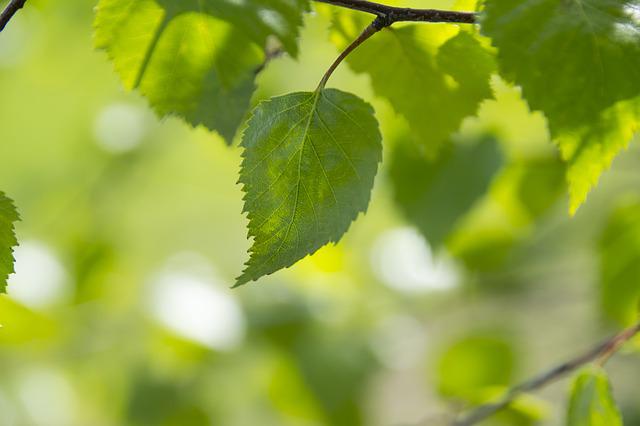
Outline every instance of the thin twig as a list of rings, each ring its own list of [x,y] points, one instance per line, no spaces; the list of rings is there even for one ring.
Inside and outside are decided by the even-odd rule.
[[[387,22],[386,26],[390,25],[396,22],[408,21],[415,22],[448,23],[457,23],[472,24],[477,22],[477,14],[473,12],[465,12],[451,11],[432,9],[423,9],[403,8],[385,5],[364,0],[315,0],[315,1],[369,13],[385,19]]]
[[[341,62],[354,50],[366,40],[381,29],[388,25],[384,19],[385,18],[378,17],[369,25],[368,25],[358,37],[340,54],[325,73],[320,82],[316,90],[319,90],[324,88],[329,78]]]
[[[4,10],[0,15],[0,32],[4,29],[7,24],[17,12],[17,11],[25,6],[26,0],[11,0]]]
[[[516,386],[510,390],[497,402],[479,406],[470,412],[465,416],[453,422],[451,426],[471,426],[491,416],[501,410],[507,407],[519,396],[525,393],[537,390],[561,378],[583,366],[591,362],[595,362],[602,365],[628,341],[633,337],[640,332],[640,323],[626,329],[614,336],[604,341],[584,354],[551,369],[538,376]]]

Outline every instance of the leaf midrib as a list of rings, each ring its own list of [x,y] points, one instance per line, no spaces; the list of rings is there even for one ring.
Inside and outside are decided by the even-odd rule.
[[[296,189],[292,215],[284,235],[278,247],[271,256],[261,263],[256,269],[261,269],[281,252],[295,221],[298,209],[301,180],[301,170],[302,158],[307,139],[307,137],[313,116],[316,109],[318,100],[322,90],[318,90],[313,93],[313,101],[307,120],[304,131],[302,134],[301,146],[299,149],[299,154],[297,170]],[[280,232],[278,229],[275,233]]]

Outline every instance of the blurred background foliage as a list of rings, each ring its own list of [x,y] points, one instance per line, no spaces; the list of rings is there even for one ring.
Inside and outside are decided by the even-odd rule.
[[[640,274],[640,150],[635,146],[620,156],[574,219],[568,217],[562,165],[549,138],[544,116],[530,111],[517,90],[495,76],[490,83],[496,98],[483,103],[476,117],[467,119],[442,156],[425,159],[412,143],[407,125],[384,100],[374,97],[367,77],[341,65],[329,85],[351,91],[374,104],[384,137],[385,158],[367,215],[360,217],[339,245],[325,248],[291,268],[236,290],[229,289],[245,261],[248,244],[238,184],[239,149],[226,147],[221,138],[173,119],[157,120],[139,95],[124,93],[104,54],[92,51],[92,0],[31,0],[0,36],[0,184],[20,209],[16,273],[9,279],[8,296],[0,296],[0,425],[74,426],[79,425],[443,425],[457,411],[495,397],[510,385],[591,346],[594,340],[636,319]],[[338,51],[330,39],[330,13],[319,7],[306,17],[298,61],[284,56],[273,61],[260,76],[255,102],[269,96],[313,88]],[[536,395],[523,397],[508,411],[483,423],[487,425],[562,425],[568,384],[563,382]],[[612,379],[627,425],[640,425],[637,385],[640,360],[633,349],[610,361]],[[451,7],[451,1],[423,0],[419,7]]]

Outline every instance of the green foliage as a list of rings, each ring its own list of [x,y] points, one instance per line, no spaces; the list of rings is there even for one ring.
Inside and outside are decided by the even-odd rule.
[[[490,192],[479,206],[474,208],[460,224],[448,240],[447,247],[453,255],[463,261],[467,268],[477,271],[494,271],[504,267],[507,260],[511,259],[516,250],[532,232],[538,222],[549,212],[550,208],[560,197],[564,188],[564,167],[560,160],[551,156],[539,156],[508,162],[495,179]]]
[[[595,185],[600,175],[610,164],[613,158],[630,140],[638,126],[640,118],[640,25],[637,16],[638,2],[625,0],[593,0],[588,2],[556,0],[491,0],[486,2],[485,16],[482,22],[482,29],[499,49],[499,62],[502,73],[522,86],[524,95],[533,109],[542,110],[548,119],[550,130],[569,166],[567,177],[570,187],[570,209],[573,213],[585,199],[589,190]]]
[[[372,108],[356,96],[333,89],[324,89],[313,92],[302,92],[274,98],[260,104],[254,111],[243,136],[242,145],[244,149],[240,180],[246,193],[244,209],[249,219],[249,235],[254,239],[246,269],[236,282],[240,285],[289,266],[328,243],[338,241],[358,214],[366,210],[381,154],[381,138]]]
[[[600,238],[600,273],[601,309],[605,316],[623,325],[629,325],[638,319],[638,303],[640,299],[640,248],[640,203],[635,202],[623,206],[617,209],[612,213]]]
[[[435,246],[451,239],[451,250],[469,265],[501,264],[524,227],[541,215],[555,198],[556,174],[545,174],[539,185],[523,168],[514,196],[522,198],[521,213],[532,217],[513,224],[503,221],[495,228],[478,228],[474,238],[448,236],[458,229],[460,221],[487,189],[497,167],[490,150],[461,152],[446,145],[465,119],[476,114],[482,103],[495,97],[489,79],[498,69],[488,39],[448,24],[396,25],[381,30],[345,58],[356,73],[369,75],[374,93],[384,99],[406,120],[410,130],[396,151],[391,173],[400,207]],[[588,5],[560,0],[490,0],[482,17],[482,28],[498,49],[499,68],[503,75],[520,86],[531,108],[545,112],[551,134],[568,164],[566,174],[569,185],[571,213],[575,211],[618,151],[627,145],[640,121],[640,25],[637,18],[637,1],[595,0]],[[254,79],[266,60],[264,50],[274,37],[293,58],[298,54],[297,38],[303,12],[310,10],[308,0],[253,0],[242,2],[155,0],[99,0],[95,22],[95,45],[108,53],[127,88],[139,89],[159,115],[177,114],[193,125],[203,124],[231,142],[246,115],[255,87]],[[241,179],[247,193],[245,209],[249,214],[249,234],[254,240],[247,269],[237,283],[243,283],[287,266],[329,242],[337,241],[357,214],[365,210],[377,164],[368,180],[344,179],[341,174],[303,178],[292,177],[288,155],[282,164],[246,171],[254,159],[250,153],[259,143],[245,140],[245,158]],[[344,50],[370,22],[370,17],[354,11],[332,11],[331,39]],[[309,101],[277,119],[290,131],[283,144],[305,130],[296,119],[310,116],[309,124],[321,129],[328,124],[314,118],[316,102],[310,93]],[[356,201],[348,211],[327,209],[323,205],[336,179]],[[352,132],[341,137],[365,141],[369,136],[368,124],[351,123]],[[464,192],[453,204],[444,201],[453,186]],[[294,142],[274,147],[275,154],[294,152]],[[317,144],[325,144],[333,135],[334,129],[321,132]],[[487,156],[487,161],[474,168],[474,155]],[[456,8],[475,8],[474,1],[458,2]],[[321,226],[311,220],[318,204]],[[309,153],[304,135],[299,157]],[[427,186],[410,185],[409,180],[429,182]],[[504,174],[513,173],[518,166],[510,164]],[[323,105],[328,92],[322,92],[318,106]],[[562,53],[571,45],[570,61]],[[263,119],[268,120],[268,109],[262,105]],[[451,182],[472,182],[463,188]],[[260,145],[269,146],[271,134]],[[285,188],[274,192],[271,184]],[[277,167],[286,169],[274,177]],[[410,141],[417,142],[411,154]],[[304,200],[298,199],[298,185]]]
[[[478,395],[496,386],[505,386],[510,383],[514,372],[516,355],[510,341],[492,333],[480,333],[467,336],[453,343],[443,354],[439,360],[438,367],[438,388],[441,394],[445,396],[470,400],[477,399]]]
[[[255,88],[254,81],[255,75],[264,60],[264,54],[256,41],[262,42],[270,32],[266,23],[258,18],[260,5],[256,1],[249,2],[246,10],[232,3],[211,1],[101,0],[97,8],[95,23],[95,47],[106,50],[127,89],[139,89],[160,116],[176,114],[195,126],[200,124],[217,131],[230,143],[244,116]],[[274,9],[264,8],[261,13],[266,16],[289,16],[282,36],[283,42],[295,54],[295,39],[303,5],[299,3],[297,8],[276,0],[272,0]]]
[[[326,243],[337,241],[368,203],[377,168],[388,166],[388,179],[375,192],[375,207],[341,246],[326,247],[279,280],[240,291],[227,291],[247,247],[237,176],[239,149],[226,149],[203,131],[192,131],[175,120],[150,120],[138,109],[141,99],[105,83],[113,74],[101,55],[88,54],[91,13],[73,0],[59,0],[25,8],[0,38],[0,117],[2,132],[0,180],[11,187],[26,220],[20,231],[32,241],[23,248],[30,269],[17,276],[11,297],[0,296],[0,379],[0,423],[71,425],[119,424],[260,426],[341,425],[439,423],[426,416],[448,406],[463,409],[500,400],[520,369],[533,375],[559,352],[578,356],[586,341],[601,341],[602,327],[585,327],[573,334],[570,324],[592,324],[594,314],[581,302],[599,276],[592,263],[600,255],[603,308],[607,316],[626,324],[636,319],[640,206],[631,203],[613,213],[604,232],[601,219],[629,193],[638,201],[638,150],[624,156],[578,218],[570,221],[557,203],[567,175],[547,126],[568,162],[573,199],[586,192],[616,151],[628,141],[637,121],[637,47],[617,36],[637,37],[624,2],[613,0],[489,0],[487,23],[501,52],[501,70],[510,83],[495,74],[494,50],[474,25],[398,23],[374,35],[350,55],[332,83],[373,103],[377,112],[353,96],[330,89],[308,94],[337,53],[327,34],[343,49],[372,21],[366,14],[306,15],[299,58],[296,37],[307,2],[294,0],[100,0],[95,43],[107,51],[127,88],[137,88],[161,116],[176,115],[219,132],[229,141],[236,136],[250,105],[264,97],[292,93],[260,104],[245,134],[242,174],[252,251],[242,283],[287,266]],[[558,398],[549,411],[529,394],[481,424],[497,426],[560,424]],[[628,424],[639,423],[634,366],[621,363],[616,378],[617,394]],[[570,417],[582,419],[581,405],[600,415],[611,407],[589,398],[589,379],[584,379]],[[511,323],[518,342],[527,343],[526,357],[502,331],[466,332]],[[440,249],[433,253],[398,217],[398,208]],[[425,351],[445,345],[436,370],[425,375]],[[447,8],[450,0],[388,2],[404,6]],[[458,0],[460,10],[474,10],[475,0]],[[383,133],[389,161],[380,166]],[[276,48],[284,47],[285,57],[275,58]],[[449,341],[460,330],[464,339]]]
[[[415,224],[432,246],[440,246],[454,229],[460,218],[471,209],[475,202],[486,193],[492,180],[502,163],[502,157],[496,140],[490,136],[486,138],[468,143],[453,144],[435,160],[425,159],[414,146],[411,140],[403,140],[396,144],[391,161],[390,171],[396,202],[411,222]]]
[[[594,366],[583,371],[574,379],[570,398],[567,421],[567,426],[622,426],[623,422],[620,414],[613,398],[608,378],[605,372],[600,368]]]
[[[412,132],[411,137],[422,146],[424,152],[434,154],[460,126],[465,117],[475,114],[481,101],[493,96],[488,80],[495,68],[493,57],[472,34],[461,31],[456,34],[454,27],[441,25],[418,26],[412,25],[384,29],[360,47],[347,58],[347,63],[355,72],[369,74],[374,92],[379,96],[387,99],[398,113],[405,117]],[[346,47],[368,23],[368,17],[343,12],[335,14],[332,30],[333,39],[340,48]]]
[[[17,220],[19,220],[19,216],[12,201],[0,190],[0,293],[6,292],[6,282],[8,275],[14,272],[14,266],[13,249],[17,244],[14,225]]]

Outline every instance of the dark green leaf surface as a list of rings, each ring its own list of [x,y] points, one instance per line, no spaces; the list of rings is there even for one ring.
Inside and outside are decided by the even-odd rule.
[[[262,62],[264,54],[249,32],[245,30],[230,17],[216,11],[238,8],[230,3],[209,1],[101,0],[97,8],[95,24],[95,47],[106,50],[126,88],[140,90],[160,116],[171,114],[178,115],[194,126],[201,124],[212,130],[218,131],[227,141],[231,140],[245,115],[254,89],[254,79],[256,71]],[[253,29],[261,28],[260,20],[256,19]],[[296,25],[296,33],[290,35],[293,41],[298,30]],[[249,2],[252,7],[258,7],[253,2]],[[270,9],[264,9],[264,13],[268,14]]]
[[[623,422],[612,395],[608,378],[605,372],[600,368],[594,366],[580,373],[575,379],[572,387],[567,420],[567,426],[622,426]]]
[[[640,116],[640,22],[638,16],[638,2],[626,0],[585,0],[577,1],[555,0],[488,0],[481,27],[499,49],[499,62],[502,73],[522,86],[524,95],[533,109],[542,110],[547,117],[552,135],[558,144],[565,160],[569,162],[568,178],[572,213],[582,203],[602,172],[608,167],[615,154],[628,143],[637,127]]]
[[[472,144],[456,144],[433,161],[424,158],[412,145],[411,141],[404,140],[396,145],[393,154],[390,173],[396,201],[409,220],[415,224],[432,246],[439,246],[454,228],[457,222],[488,189],[491,182],[502,163],[502,157],[497,142],[491,136]]]
[[[636,202],[621,207],[615,210],[609,219],[600,239],[600,276],[601,306],[602,312],[606,317],[626,326],[635,322],[638,317],[638,308],[640,300],[640,203]]]
[[[371,83],[376,94],[388,100],[396,111],[406,118],[415,141],[419,142],[427,153],[435,153],[460,126],[464,118],[475,114],[481,101],[492,97],[489,79],[495,67],[492,55],[470,33],[460,32],[455,36],[455,27],[439,25],[410,25],[384,29],[361,46],[346,59],[349,66],[358,73],[367,73],[371,78]],[[367,18],[349,13],[335,14],[332,33],[338,47],[343,48],[354,39],[368,23]]]
[[[19,216],[11,200],[6,197],[4,193],[0,190],[0,293],[6,292],[6,282],[8,275],[14,272],[14,266],[13,249],[17,244],[17,240],[15,234],[14,223],[19,220]]]
[[[326,89],[315,92],[300,92],[274,98],[260,104],[254,111],[244,134],[242,145],[244,149],[240,180],[246,193],[244,209],[249,219],[249,236],[254,239],[246,269],[236,282],[240,285],[289,266],[328,243],[338,241],[359,213],[366,210],[381,154],[381,138],[372,108],[356,96],[333,89]]]

